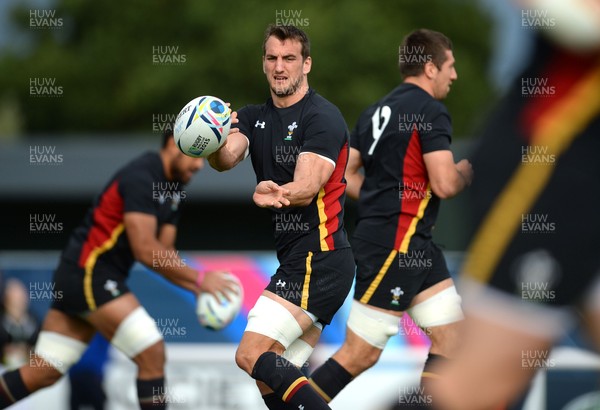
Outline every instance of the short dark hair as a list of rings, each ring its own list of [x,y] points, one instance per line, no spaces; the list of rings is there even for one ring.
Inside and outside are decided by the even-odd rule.
[[[303,30],[291,25],[280,25],[270,24],[266,30],[262,48],[264,57],[266,54],[266,44],[268,39],[273,36],[282,41],[289,39],[299,41],[302,47],[301,52],[303,60],[310,56],[310,41],[307,35]]]
[[[166,147],[168,143],[169,139],[174,137],[173,128],[172,126],[167,126],[163,133],[162,138],[162,148],[166,148]]]
[[[402,77],[417,76],[424,72],[424,67],[427,62],[432,62],[439,70],[447,58],[445,51],[452,50],[452,41],[442,33],[426,29],[418,29],[405,36],[401,44],[399,51],[399,66]]]

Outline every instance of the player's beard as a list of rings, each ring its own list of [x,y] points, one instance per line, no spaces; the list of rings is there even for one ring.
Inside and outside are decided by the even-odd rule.
[[[184,185],[188,183],[190,179],[186,177],[185,172],[182,171],[177,165],[178,164],[173,163],[171,167],[171,170],[172,182],[176,182],[176,183]]]
[[[286,97],[295,94],[300,88],[302,84],[303,80],[303,76],[299,76],[296,80],[291,83],[292,84],[285,88],[273,87],[272,85],[271,89],[276,96],[279,97]]]

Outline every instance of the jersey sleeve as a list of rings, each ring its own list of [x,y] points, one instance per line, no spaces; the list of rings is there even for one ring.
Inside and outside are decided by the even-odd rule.
[[[123,200],[124,212],[139,212],[149,214],[156,215],[156,203],[153,196],[155,190],[153,188],[153,179],[150,174],[142,172],[124,172],[119,179],[119,192]]]
[[[339,112],[332,110],[325,110],[316,113],[307,120],[307,124],[303,136],[303,142],[300,153],[313,153],[321,156],[331,161],[334,165],[337,161],[339,154],[344,144],[347,143],[349,133],[345,121]]]
[[[424,106],[424,124],[423,131],[419,133],[421,141],[422,150],[423,154],[435,151],[444,150],[450,150],[451,137],[452,133],[452,128],[450,116],[445,106],[438,101],[433,101]]]

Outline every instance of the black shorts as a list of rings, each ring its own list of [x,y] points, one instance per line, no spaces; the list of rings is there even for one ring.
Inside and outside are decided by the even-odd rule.
[[[78,315],[93,311],[104,304],[130,291],[125,283],[126,276],[114,270],[97,266],[86,275],[86,271],[70,261],[62,259],[54,273],[53,280],[57,296],[50,307],[71,315]]]
[[[309,252],[291,255],[281,262],[279,267],[266,288],[269,291],[300,307],[314,315],[324,324],[329,324],[335,314],[342,305],[352,286],[355,270],[354,261],[351,248],[344,248],[331,251],[319,252]]]
[[[433,243],[421,250],[411,250],[407,253],[400,253],[396,250],[387,248],[356,238],[352,244],[357,266],[356,283],[354,298],[360,302],[376,307],[396,311],[405,311],[418,293],[450,277],[449,272],[442,251]]]

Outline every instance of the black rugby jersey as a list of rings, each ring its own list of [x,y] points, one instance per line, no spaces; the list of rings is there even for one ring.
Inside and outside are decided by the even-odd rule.
[[[354,236],[361,239],[401,252],[423,248],[431,238],[431,232],[437,217],[440,200],[431,190],[423,154],[439,150],[449,150],[452,130],[450,117],[444,105],[418,86],[405,82],[362,113],[351,136],[351,146],[360,151],[365,173],[365,179],[360,191],[358,207],[358,221]]]
[[[313,251],[325,251],[349,247],[343,221],[346,182],[344,178],[349,152],[349,133],[342,115],[335,106],[311,89],[300,101],[290,107],[282,108],[275,107],[271,98],[264,104],[246,106],[238,111],[239,127],[241,133],[248,137],[250,143],[249,150],[257,181],[272,180],[277,184],[282,185],[293,181],[296,164],[299,154],[306,152],[317,154],[331,162],[335,168],[330,178],[307,207],[291,207],[279,209],[272,209],[272,220],[277,252],[279,259],[291,253]]]
[[[110,269],[127,275],[135,260],[124,227],[123,218],[125,212],[139,212],[156,216],[159,230],[163,224],[177,224],[180,213],[179,204],[186,194],[181,183],[167,181],[160,155],[155,152],[148,152],[133,160],[116,172],[99,196],[95,198],[93,205],[88,211],[83,221],[72,233],[62,256],[66,260],[76,264],[87,271],[95,269]]]

